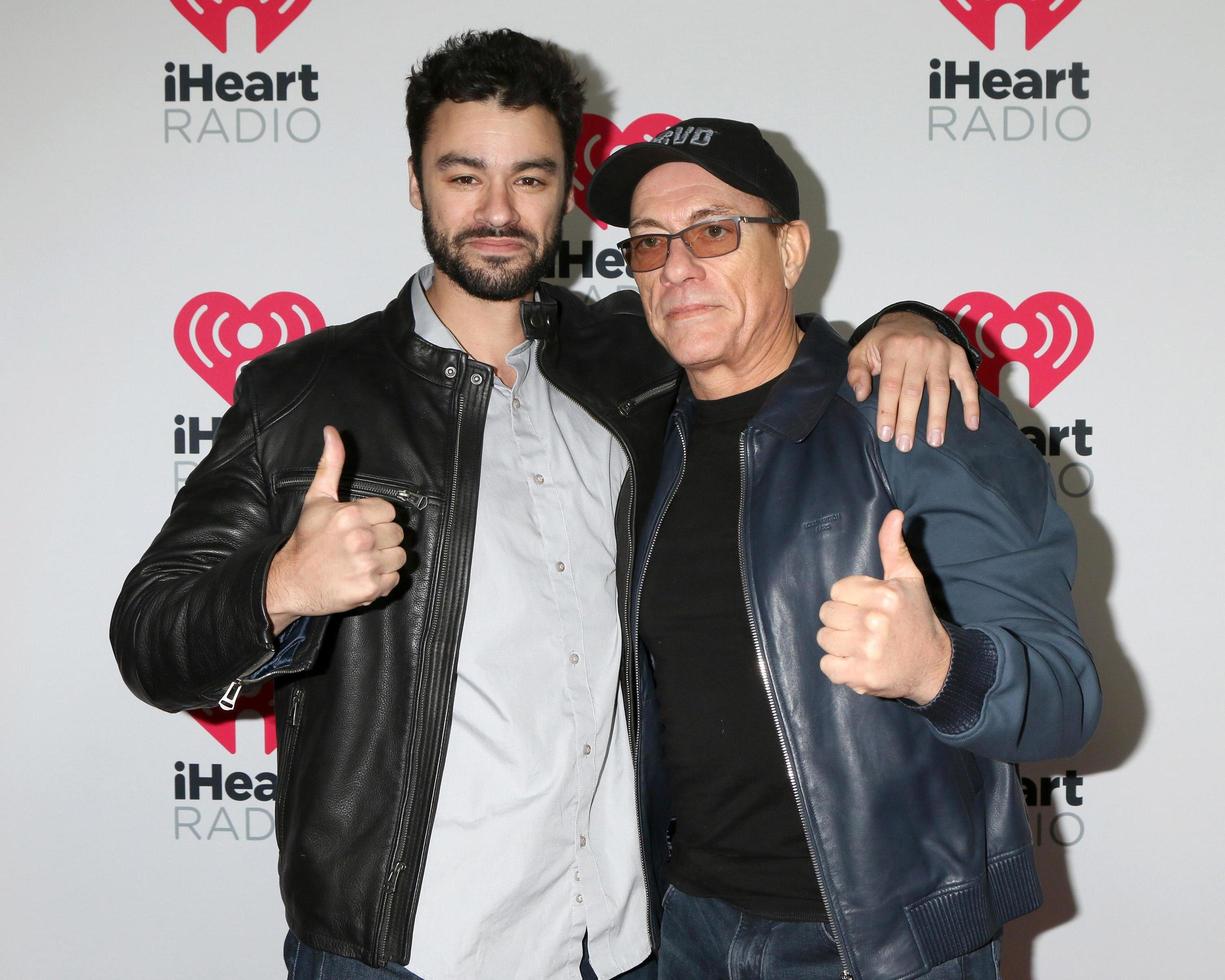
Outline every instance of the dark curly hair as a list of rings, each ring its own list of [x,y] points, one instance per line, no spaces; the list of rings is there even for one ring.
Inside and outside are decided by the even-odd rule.
[[[406,100],[406,119],[415,173],[421,180],[421,151],[432,114],[443,101],[469,102],[496,98],[501,107],[519,109],[539,105],[551,112],[559,123],[565,152],[565,184],[569,187],[583,111],[583,82],[570,58],[558,45],[503,28],[491,31],[469,31],[453,36],[423,58],[410,74]]]

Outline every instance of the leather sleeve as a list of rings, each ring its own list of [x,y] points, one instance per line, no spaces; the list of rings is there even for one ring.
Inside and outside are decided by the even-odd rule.
[[[920,439],[910,453],[899,453],[892,444],[879,444],[880,457],[896,504],[906,512],[904,531],[909,548],[925,574],[933,605],[951,635],[954,657],[944,688],[929,705],[915,707],[944,741],[999,761],[1015,762],[1067,756],[1079,750],[1092,734],[1100,715],[1101,691],[1093,660],[1078,629],[1071,593],[1077,557],[1073,526],[1057,502],[1049,467],[1016,427],[1001,401],[983,392],[981,429],[976,433],[965,431],[958,412],[951,411],[945,446],[933,449]],[[871,398],[858,408],[870,420],[875,407]]]
[[[257,413],[241,376],[234,405],[224,416],[209,454],[191,473],[174,501],[170,516],[123,585],[111,621],[111,644],[121,673],[129,688],[144,701],[169,711],[217,704],[229,687],[269,661],[277,651],[264,604],[265,583],[272,559],[289,535],[272,525],[266,479],[259,460]],[[298,644],[298,656],[310,656],[312,644]]]
[[[939,333],[962,348],[968,358],[971,369],[977,373],[982,357],[970,344],[955,322],[943,311],[927,304],[917,301],[902,301],[886,307],[862,323],[852,334],[848,342],[852,348],[863,340],[869,331],[876,327],[881,317],[894,312],[908,312],[916,314],[930,321]]]

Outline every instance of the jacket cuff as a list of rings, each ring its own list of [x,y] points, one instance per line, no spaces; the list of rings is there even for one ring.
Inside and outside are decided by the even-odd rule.
[[[850,337],[849,344],[853,347],[863,340],[869,331],[875,327],[882,316],[896,312],[910,312],[929,320],[941,335],[960,346],[966,354],[972,370],[976,373],[982,360],[981,355],[971,346],[963,333],[953,320],[942,310],[918,301],[902,301],[886,307],[860,325]]]
[[[987,693],[995,682],[998,662],[996,646],[987,634],[973,629],[965,629],[942,620],[942,624],[951,639],[952,654],[948,672],[941,690],[933,700],[922,706],[903,698],[902,703],[923,717],[944,736],[956,736],[970,730],[979,720]]]

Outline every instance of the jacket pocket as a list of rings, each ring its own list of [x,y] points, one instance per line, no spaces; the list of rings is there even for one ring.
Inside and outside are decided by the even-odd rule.
[[[366,474],[354,474],[340,478],[339,488],[342,501],[373,497],[380,497],[403,506],[413,511],[424,511],[428,506],[441,504],[441,496],[420,489],[404,481]],[[314,479],[315,471],[306,469],[291,469],[274,474],[272,482],[273,497],[278,497],[298,491],[305,492]]]
[[[302,721],[302,711],[305,691],[299,686],[291,693],[289,716],[284,730],[283,743],[278,745],[278,775],[275,808],[275,828],[278,848],[284,850],[285,814],[288,807],[288,795],[298,739]]]

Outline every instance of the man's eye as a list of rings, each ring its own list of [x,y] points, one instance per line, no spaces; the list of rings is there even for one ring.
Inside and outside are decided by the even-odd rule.
[[[476,183],[476,178],[472,175],[468,175],[457,175],[451,178],[451,182],[457,184],[468,186],[472,185]]]
[[[730,229],[727,224],[719,222],[706,225],[701,228],[700,233],[705,238],[716,241],[722,239],[731,233]]]
[[[520,178],[520,183],[526,186],[533,187],[539,187],[544,186],[544,182],[537,177],[525,176]]]
[[[660,247],[662,243],[662,238],[658,236],[641,236],[633,240],[634,249],[638,251],[651,251]]]

